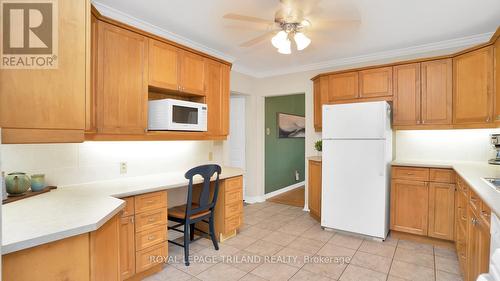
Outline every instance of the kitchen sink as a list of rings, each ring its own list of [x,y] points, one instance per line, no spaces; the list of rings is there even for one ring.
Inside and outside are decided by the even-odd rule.
[[[484,181],[487,182],[487,183],[498,191],[500,192],[500,178],[483,178]]]

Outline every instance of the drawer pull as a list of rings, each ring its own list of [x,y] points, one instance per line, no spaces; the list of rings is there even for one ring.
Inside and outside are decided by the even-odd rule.
[[[150,235],[148,238],[149,242],[150,241],[155,239],[155,236],[154,235]]]
[[[472,225],[476,226],[478,224],[478,220],[476,218],[472,218],[471,221]]]
[[[154,203],[154,200],[149,200],[145,203],[150,204]]]
[[[150,218],[149,217],[148,222],[153,222],[157,219],[153,218]]]
[[[414,175],[414,173],[409,173],[408,171],[407,175],[412,176],[410,175]]]
[[[485,211],[481,211],[482,216],[484,217],[488,217],[489,219],[490,215],[489,213]]]

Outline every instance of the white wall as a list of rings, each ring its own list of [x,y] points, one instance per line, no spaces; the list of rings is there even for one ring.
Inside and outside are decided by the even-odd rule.
[[[396,153],[395,158],[399,160],[407,159],[414,160],[443,160],[480,161],[484,162],[494,156],[494,151],[490,145],[490,133],[500,133],[500,129],[475,129],[473,130],[440,130],[406,131],[400,131],[396,132]]]

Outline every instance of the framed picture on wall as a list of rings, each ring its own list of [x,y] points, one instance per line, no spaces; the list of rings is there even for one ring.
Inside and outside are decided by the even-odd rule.
[[[303,116],[286,113],[277,113],[277,118],[278,138],[305,138],[305,117]]]

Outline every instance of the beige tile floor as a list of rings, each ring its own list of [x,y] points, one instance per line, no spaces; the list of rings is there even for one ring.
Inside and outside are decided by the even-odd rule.
[[[379,281],[419,280],[426,281],[462,281],[455,250],[411,241],[401,240],[389,237],[385,242],[381,242],[321,229],[320,224],[300,208],[267,202],[244,206],[244,225],[238,235],[220,244],[220,251],[215,251],[210,241],[204,238],[191,244],[190,256],[193,260],[188,268],[182,262],[182,248],[169,244],[170,263],[165,265],[163,271],[147,278],[146,281],[187,280],[227,281],[236,280],[289,280],[298,281],[302,280]]]

